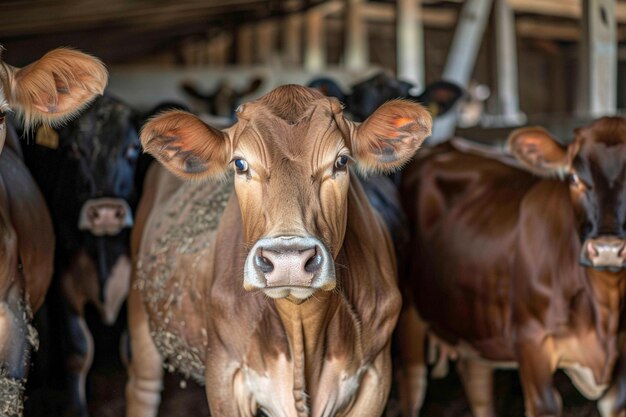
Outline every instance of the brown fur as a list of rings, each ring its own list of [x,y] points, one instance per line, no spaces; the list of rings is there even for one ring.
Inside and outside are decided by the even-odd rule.
[[[618,353],[625,348],[618,341],[626,292],[625,269],[600,270],[580,264],[588,241],[599,235],[621,236],[624,210],[623,196],[626,189],[626,121],[618,118],[604,118],[576,132],[576,139],[566,148],[561,146],[543,129],[531,128],[515,131],[509,140],[513,153],[532,174],[497,160],[458,151],[446,145],[435,148],[429,156],[409,166],[403,179],[402,196],[413,226],[411,271],[403,281],[421,318],[438,338],[458,350],[459,366],[474,413],[478,416],[495,416],[492,399],[491,372],[484,361],[491,361],[494,368],[512,362],[519,366],[528,416],[560,415],[561,403],[551,381],[556,369],[565,369],[582,393],[590,398],[598,398],[611,383],[616,394],[607,400],[607,406],[623,413],[626,395],[624,365],[618,363]],[[407,326],[399,328],[406,346],[425,338],[426,326],[406,319]],[[425,371],[425,359],[403,349],[406,369]],[[407,415],[417,415],[423,394],[413,391],[405,405]],[[589,207],[600,210],[588,221],[584,216]],[[562,181],[564,174],[581,176],[581,180]],[[416,377],[406,385],[424,387]],[[589,373],[585,377],[575,365],[583,366]],[[612,374],[617,365],[620,373]],[[602,416],[623,415],[610,413]]]
[[[101,62],[93,57],[77,51],[65,48],[60,48],[49,52],[39,60],[21,69],[11,67],[5,63],[0,62],[0,73],[9,104],[15,109],[27,128],[34,126],[39,123],[58,124],[76,115],[95,96],[103,93],[107,80],[107,70]]]
[[[371,122],[360,128],[343,118],[339,103],[301,86],[283,86],[238,111],[239,123],[221,133],[181,112],[165,113],[152,120],[141,134],[146,147],[171,172],[185,179],[213,177],[228,169],[226,161],[237,158],[246,161],[249,170],[235,173],[217,192],[215,184],[194,182],[182,184],[160,168],[150,175],[146,197],[140,204],[133,241],[138,250],[137,287],[143,300],[132,296],[129,305],[134,324],[130,329],[135,361],[130,368],[131,379],[127,391],[130,417],[155,412],[159,391],[152,389],[148,397],[142,386],[158,387],[159,352],[171,361],[180,358],[202,358],[195,369],[203,369],[212,416],[251,416],[263,407],[268,414],[294,417],[319,416],[325,411],[338,416],[380,416],[390,387],[390,337],[400,308],[393,246],[383,225],[346,167],[335,168],[338,157],[351,155],[367,169],[377,170],[379,166],[370,166],[371,147],[365,146],[355,152],[354,144],[364,137],[374,142],[379,132],[406,140],[395,160],[391,154],[385,168],[398,167],[414,152],[430,130],[430,120],[421,106],[399,101],[375,114]],[[272,299],[259,292],[245,292],[242,284],[248,251],[261,237],[292,236],[315,238],[329,251],[335,266],[337,286],[333,291],[319,289],[310,297],[295,304],[288,298]],[[210,211],[192,209],[217,200],[231,181],[235,187],[215,230],[203,229],[201,233],[186,229],[188,220],[197,218],[197,229],[215,216]],[[181,344],[174,346],[163,342],[171,333]],[[188,157],[195,158],[193,167],[183,162]],[[168,235],[174,240],[166,245]]]

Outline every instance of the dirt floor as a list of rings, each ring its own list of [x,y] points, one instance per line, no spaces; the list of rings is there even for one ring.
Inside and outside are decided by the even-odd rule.
[[[124,387],[126,376],[122,368],[115,369],[95,369],[90,376],[89,392],[91,417],[119,417],[124,415]],[[182,377],[176,374],[166,374],[165,386],[159,417],[209,417],[209,412],[203,388],[191,381],[186,381],[186,388],[181,388]],[[472,417],[470,412],[459,381],[455,373],[451,373],[446,379],[430,381],[425,403],[421,413],[421,417]],[[506,417],[524,417],[521,390],[516,371],[497,371],[496,376],[495,393],[498,415]],[[564,401],[564,417],[598,417],[594,403],[587,401],[577,393],[564,374],[557,374],[556,381]],[[387,407],[386,417],[399,417],[399,408],[393,392],[392,397]],[[47,414],[32,414],[26,417],[41,415],[52,416]]]
[[[95,325],[94,332],[97,349],[95,355],[92,370],[88,377],[87,392],[91,417],[122,417],[124,413],[124,390],[126,378],[126,372],[119,355],[119,336],[123,331],[123,316],[115,327]],[[45,341],[54,340],[57,335],[54,330],[40,334],[43,344],[41,351],[33,358],[33,364],[26,408],[25,417],[65,417],[62,412],[64,402],[62,368],[63,361],[59,359],[60,352],[45,350]],[[185,379],[177,374],[166,373],[163,396],[159,417],[206,417],[210,416],[203,388],[192,381],[181,382]],[[449,374],[445,379],[430,381],[424,406],[421,413],[421,417],[471,417],[467,402],[453,365]],[[497,415],[507,417],[524,417],[522,394],[517,372],[513,371],[497,371],[495,375],[495,394]],[[598,417],[594,402],[587,401],[575,389],[564,374],[558,373],[555,378],[556,385],[563,397],[564,417]],[[399,410],[394,388],[384,417],[399,417]]]

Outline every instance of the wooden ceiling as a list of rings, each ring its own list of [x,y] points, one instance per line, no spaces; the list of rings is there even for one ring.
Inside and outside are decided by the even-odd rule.
[[[36,59],[51,48],[67,45],[95,54],[109,64],[131,61],[138,57],[166,51],[175,52],[183,40],[195,37],[208,39],[221,32],[236,33],[235,29],[240,25],[301,12],[335,0],[0,0],[0,42],[6,49],[4,56],[7,62],[22,65]],[[532,23],[544,18],[564,20],[570,30],[576,31],[576,21],[580,16],[580,0],[507,0],[521,18],[522,27],[531,23],[533,33],[538,27]],[[439,19],[451,28],[463,0],[423,0],[425,19]],[[395,0],[368,0],[374,5],[383,3],[384,8],[369,7],[370,14],[379,12],[386,22],[394,19],[390,9]],[[618,0],[616,15],[620,23],[626,22],[626,0]]]

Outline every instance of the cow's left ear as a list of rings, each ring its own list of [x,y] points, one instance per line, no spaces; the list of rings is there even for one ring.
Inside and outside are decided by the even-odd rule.
[[[367,173],[389,172],[399,168],[409,161],[422,143],[431,134],[432,124],[432,118],[426,109],[420,105],[406,100],[395,100],[386,103],[379,108],[361,124],[351,130],[351,150],[362,172]]]
[[[16,109],[24,119],[24,123],[28,127],[40,122],[51,124],[58,124],[72,117],[95,97],[103,93],[108,79],[108,74],[103,62],[91,56],[75,50],[64,48],[60,48],[49,52],[37,61],[21,69],[5,66],[8,70],[9,104]]]
[[[547,131],[541,127],[528,127],[515,130],[509,136],[507,144],[509,152],[530,171],[540,176],[549,177],[560,176],[566,173],[569,169],[571,162],[571,154],[566,147],[562,145]]]

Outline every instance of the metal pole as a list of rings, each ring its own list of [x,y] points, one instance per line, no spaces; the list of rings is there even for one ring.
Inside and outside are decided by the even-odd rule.
[[[398,0],[396,17],[397,27],[397,72],[398,78],[414,83],[422,90],[425,85],[425,69],[424,38],[421,5],[421,0]]]
[[[347,31],[345,57],[346,68],[350,70],[361,70],[366,68],[369,59],[368,54],[367,29],[365,22],[360,12],[360,6],[363,0],[348,0],[347,17],[346,27]]]
[[[444,71],[443,76],[445,80],[455,82],[462,86],[467,88],[472,73],[491,9],[493,0],[467,0],[462,9]],[[435,120],[432,137],[428,141],[429,146],[441,142],[453,135],[456,125],[456,113],[453,111],[448,114]]]

